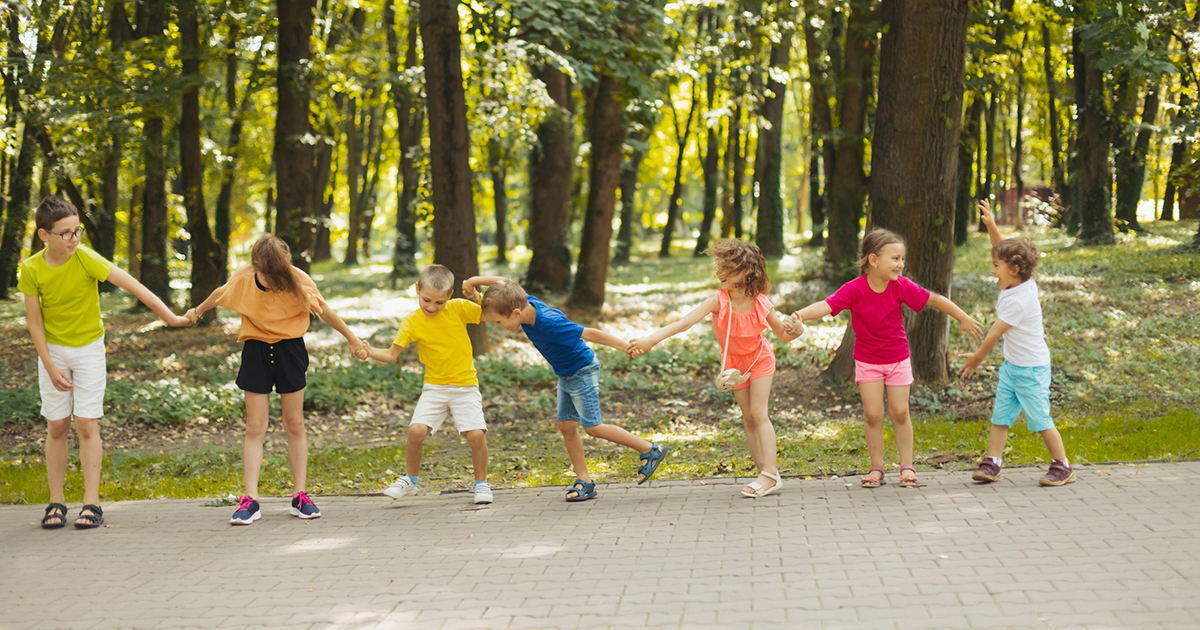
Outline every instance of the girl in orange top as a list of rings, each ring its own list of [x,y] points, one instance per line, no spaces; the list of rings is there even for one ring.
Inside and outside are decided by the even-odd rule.
[[[749,379],[734,389],[735,398],[741,410],[747,443],[759,475],[741,491],[744,496],[758,498],[779,491],[782,483],[777,466],[775,433],[768,416],[768,404],[775,367],[775,357],[770,343],[762,334],[769,325],[780,340],[790,342],[798,336],[786,333],[784,323],[765,294],[772,287],[766,273],[766,262],[758,246],[734,239],[720,239],[712,244],[706,252],[714,258],[716,276],[720,283],[718,291],[679,320],[648,335],[630,342],[627,351],[633,358],[644,354],[665,339],[685,331],[711,314],[717,339],[727,357],[721,369],[735,368],[743,374],[749,373]]]
[[[306,492],[307,443],[303,415],[303,405],[308,355],[302,338],[310,323],[310,310],[345,337],[353,354],[360,359],[367,358],[365,346],[326,303],[310,277],[291,263],[290,250],[285,242],[273,235],[264,235],[253,245],[250,264],[237,270],[225,285],[218,288],[201,304],[188,311],[185,316],[194,323],[206,311],[217,304],[241,313],[241,325],[238,340],[244,342],[241,366],[236,383],[245,392],[246,432],[244,444],[244,481],[246,494],[240,500],[230,524],[248,525],[261,517],[258,501],[258,483],[269,412],[269,396],[273,388],[280,394],[282,414],[294,484],[291,514],[304,519],[318,518],[321,514]]]

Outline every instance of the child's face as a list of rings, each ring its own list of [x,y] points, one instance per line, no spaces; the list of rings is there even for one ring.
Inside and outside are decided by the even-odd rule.
[[[906,253],[904,245],[899,243],[893,243],[883,247],[878,254],[871,255],[875,258],[871,273],[887,277],[890,280],[897,280],[901,274],[905,266]]]
[[[520,326],[521,322],[521,310],[515,308],[511,313],[506,316],[493,310],[484,311],[481,315],[481,321],[490,323],[496,326],[512,332],[517,332],[521,330]]]
[[[739,287],[743,281],[746,275],[746,271],[742,270],[737,270],[719,267],[715,274],[720,283],[719,288],[730,292]]]
[[[82,234],[79,217],[72,215],[56,221],[50,231],[39,229],[38,235],[55,258],[69,258],[75,251],[81,240]]]
[[[995,255],[992,255],[992,275],[998,278],[1001,289],[1009,288],[1020,284],[1022,281],[1019,276],[1019,269],[1015,266],[1007,263]]]
[[[424,287],[419,284],[417,285],[418,297],[418,303],[421,310],[427,317],[434,317],[444,309],[453,292],[451,291],[440,291],[428,287]]]

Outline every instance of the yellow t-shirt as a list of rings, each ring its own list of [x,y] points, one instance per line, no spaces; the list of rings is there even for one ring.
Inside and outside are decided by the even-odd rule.
[[[44,261],[44,250],[24,260],[19,267],[18,290],[25,295],[39,296],[45,334],[48,342],[61,346],[80,347],[90,344],[104,335],[104,329],[99,307],[98,282],[107,280],[114,264],[80,243],[67,263],[54,267]]]
[[[433,317],[429,317],[420,310],[413,312],[402,321],[394,344],[402,347],[415,342],[418,348],[419,360],[425,367],[424,383],[435,385],[476,386],[478,382],[473,361],[472,346],[465,328],[465,324],[479,324],[481,315],[481,306],[471,301],[459,298],[449,300],[443,310]]]

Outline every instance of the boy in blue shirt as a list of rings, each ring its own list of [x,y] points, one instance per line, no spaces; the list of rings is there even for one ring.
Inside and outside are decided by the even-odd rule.
[[[642,463],[638,470],[639,485],[649,480],[667,455],[667,447],[643,439],[618,426],[602,424],[599,397],[599,361],[586,342],[600,343],[625,352],[626,342],[598,329],[586,328],[568,319],[560,310],[551,308],[539,299],[529,295],[511,279],[500,277],[473,277],[463,282],[463,293],[468,299],[479,300],[480,294],[476,287],[488,287],[481,299],[481,320],[513,332],[522,330],[558,375],[558,427],[563,436],[567,452],[577,477],[574,483],[567,487],[566,498],[568,502],[586,501],[597,496],[595,485],[588,472],[578,425],[582,424],[587,434],[639,451]]]

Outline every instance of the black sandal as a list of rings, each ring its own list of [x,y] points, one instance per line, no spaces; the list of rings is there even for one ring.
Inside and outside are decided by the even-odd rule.
[[[97,505],[88,504],[82,507],[78,518],[86,520],[87,522],[82,523],[77,520],[74,525],[78,529],[90,529],[100,527],[104,521],[102,509]]]
[[[57,529],[65,526],[65,519],[67,515],[67,507],[60,503],[50,503],[45,510],[45,514],[41,522],[42,529]],[[48,521],[54,518],[58,519],[58,523],[49,523]]]

